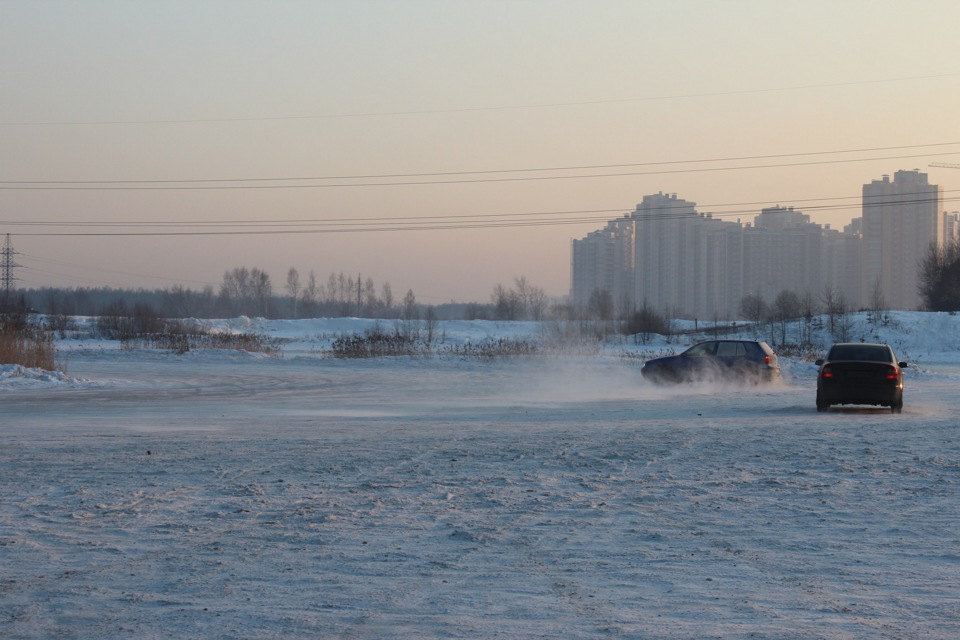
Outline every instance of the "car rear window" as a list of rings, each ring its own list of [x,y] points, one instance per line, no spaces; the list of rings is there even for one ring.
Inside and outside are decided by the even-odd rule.
[[[885,362],[891,362],[892,358],[891,353],[889,348],[884,346],[870,345],[837,345],[831,348],[827,359],[833,361],[862,361]]]
[[[722,357],[746,356],[746,350],[744,344],[739,342],[720,342],[718,346],[717,356]]]

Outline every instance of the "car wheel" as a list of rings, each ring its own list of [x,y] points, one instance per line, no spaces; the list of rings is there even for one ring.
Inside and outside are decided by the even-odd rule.
[[[830,404],[822,400],[820,395],[818,392],[816,402],[816,407],[818,412],[826,412],[830,408]]]
[[[897,401],[891,405],[891,413],[898,414],[902,413],[903,402],[902,399]]]

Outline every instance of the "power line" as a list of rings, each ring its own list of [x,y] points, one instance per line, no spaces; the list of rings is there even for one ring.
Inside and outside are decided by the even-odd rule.
[[[366,174],[346,175],[267,177],[167,179],[123,180],[0,180],[0,185],[127,185],[276,182],[410,178],[543,172],[607,169],[633,167],[715,163],[817,156],[951,146],[960,145],[958,141],[920,144],[791,153],[676,160],[606,164],[516,168],[443,172],[438,171],[413,173]],[[952,155],[948,154],[925,154],[926,155]],[[869,158],[868,160],[891,158]]]
[[[542,176],[415,181],[283,185],[254,185],[248,184],[189,186],[87,186],[0,186],[0,190],[43,191],[160,191],[175,190],[186,191],[242,189],[246,190],[279,189],[303,189],[441,185],[517,182],[601,178],[696,173],[748,170],[851,163],[883,160],[910,159],[923,157],[956,155],[960,152],[944,152],[865,158],[847,159],[723,167],[677,169],[599,174]]]
[[[960,72],[892,78],[766,88],[762,88],[627,98],[495,106],[366,112],[291,116],[270,116],[252,117],[120,120],[56,121],[12,121],[0,122],[0,126],[89,126],[190,124],[295,121],[387,117],[488,112],[621,104],[757,94],[869,85],[957,77]]]
[[[26,221],[0,220],[0,224],[13,226],[126,227],[206,227],[231,226],[276,226],[372,223],[403,221],[411,222],[508,218],[518,218],[542,216],[586,215],[593,219],[593,214],[617,214],[631,211],[629,205],[611,208],[499,213],[464,213],[429,216],[402,216],[260,219],[197,220],[183,221],[155,220],[128,221],[98,220],[30,220]],[[735,207],[740,209],[713,214],[718,215],[737,215],[755,213],[757,207],[768,207],[773,202],[789,202],[805,211],[831,211],[861,208],[865,197],[859,195],[809,198],[780,198],[772,200],[697,204],[700,209],[712,209]],[[960,189],[948,189],[939,192],[945,194],[958,193]],[[889,198],[891,196],[867,196],[866,198]],[[951,197],[940,200],[946,202],[958,199]]]
[[[241,228],[206,230],[82,231],[29,232],[17,235],[37,237],[166,237],[189,236],[235,236],[358,233],[408,231],[430,231],[536,227],[603,223],[612,221],[608,215],[614,211],[629,216],[631,212],[626,208],[576,211],[499,214],[475,214],[415,217],[411,216],[376,218],[282,221],[222,221],[173,223],[91,222],[0,222],[6,224],[29,226],[152,227],[175,227],[179,228],[232,226]],[[960,201],[960,196],[944,198],[891,199],[862,204],[841,203],[805,206],[799,211],[820,213],[835,211],[897,205],[941,203]],[[670,213],[676,207],[644,208],[644,216],[635,220],[648,221],[688,217],[689,213]],[[713,218],[737,218],[758,213],[754,207],[728,211],[701,211],[700,215],[709,215]],[[706,205],[697,207],[703,210],[713,206],[746,206],[745,205]],[[571,218],[557,218],[561,215],[577,215]],[[812,199],[804,202],[816,202],[824,199]],[[960,190],[950,190],[943,193],[953,193]],[[769,203],[749,203],[769,206]],[[250,229],[251,224],[260,228]]]

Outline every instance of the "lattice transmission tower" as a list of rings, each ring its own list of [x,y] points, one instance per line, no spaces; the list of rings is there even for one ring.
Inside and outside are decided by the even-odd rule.
[[[8,233],[2,250],[0,250],[0,267],[2,267],[2,273],[0,273],[0,285],[2,285],[2,300],[0,300],[0,311],[5,311],[11,309],[12,305],[14,282],[18,280],[14,275],[14,269],[21,266],[14,261],[14,257],[17,253],[13,248],[10,234]]]

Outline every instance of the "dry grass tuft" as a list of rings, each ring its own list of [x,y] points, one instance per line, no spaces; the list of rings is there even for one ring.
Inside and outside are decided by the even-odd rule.
[[[15,364],[30,368],[38,368],[50,371],[57,371],[56,352],[52,333],[30,324],[20,318],[3,317],[0,321],[0,364]]]

